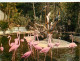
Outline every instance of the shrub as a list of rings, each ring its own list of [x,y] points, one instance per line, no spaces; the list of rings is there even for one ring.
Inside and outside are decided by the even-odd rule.
[[[8,26],[8,22],[2,21],[0,21],[0,26],[1,30],[5,33],[6,29],[7,31]]]

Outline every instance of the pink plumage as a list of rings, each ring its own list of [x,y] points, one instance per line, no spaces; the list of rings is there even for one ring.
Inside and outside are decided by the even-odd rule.
[[[52,48],[53,48],[54,44],[55,43],[48,43],[48,46]]]
[[[37,45],[36,45],[33,47],[37,50],[41,50],[43,48],[41,47]]]
[[[9,52],[10,52],[17,49],[19,46],[20,45],[16,45],[16,44],[12,46],[9,50]]]
[[[24,54],[22,57],[23,58],[28,58],[31,54],[33,52],[29,51],[25,53]]]
[[[32,40],[32,39],[29,35],[28,37],[24,37],[24,40],[25,38],[27,42],[31,42]]]
[[[15,40],[15,44],[18,44],[19,38],[16,38]]]
[[[16,43],[11,43],[10,46],[11,47]]]
[[[76,47],[77,45],[73,42],[69,44],[69,47],[72,48]]]
[[[61,44],[58,42],[54,44],[56,45],[54,46],[58,46],[57,47]]]
[[[4,49],[3,45],[2,47],[2,42],[1,45],[0,50],[3,51]]]
[[[46,54],[50,49],[50,47],[46,47],[44,48],[39,52],[41,53],[45,53]]]
[[[24,42],[24,39],[21,39],[21,42]]]
[[[69,35],[72,39],[72,43],[69,44],[69,47],[72,48],[76,47],[77,46],[76,43],[73,42],[73,35],[71,35],[73,34]]]
[[[40,41],[37,41],[33,42],[33,45],[37,45],[39,42]]]
[[[0,50],[3,51],[4,49],[4,47],[0,47]]]

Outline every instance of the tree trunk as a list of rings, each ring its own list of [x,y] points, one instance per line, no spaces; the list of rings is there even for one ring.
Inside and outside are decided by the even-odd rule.
[[[34,18],[35,20],[36,15],[35,14],[35,10],[34,3],[33,1],[33,6]]]

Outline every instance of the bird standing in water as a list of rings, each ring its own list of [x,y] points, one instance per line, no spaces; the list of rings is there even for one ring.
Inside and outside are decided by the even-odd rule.
[[[51,49],[51,61],[52,61],[52,48],[54,47],[54,43],[51,42],[52,34],[48,34],[48,45]]]
[[[72,53],[73,51],[73,47],[74,49],[77,45],[77,44],[73,42],[73,35],[71,34],[72,35],[68,35],[72,38],[72,42],[69,44],[69,48],[72,48]]]

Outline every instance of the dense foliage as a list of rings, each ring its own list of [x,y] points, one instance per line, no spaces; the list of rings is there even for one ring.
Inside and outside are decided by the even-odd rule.
[[[79,6],[80,8],[80,3],[76,2],[77,3],[70,3],[72,2],[68,3],[67,2],[65,3],[60,2],[56,3],[55,2],[53,3],[33,3],[35,4],[31,3],[0,3],[0,9],[8,16],[6,21],[8,21],[10,25],[12,23],[18,24],[22,26],[27,26],[29,22],[33,22],[34,24],[34,20],[35,21],[39,23],[45,23],[46,15],[49,14],[47,13],[51,11],[50,21],[51,23],[51,21],[54,22],[54,20],[60,12],[60,21],[58,25],[59,25],[59,27],[57,26],[59,28],[61,26],[64,26],[65,27],[65,31],[74,31],[78,28],[80,28],[76,26],[79,26],[80,21],[79,18],[79,12],[80,14],[79,10],[80,12]]]
[[[2,21],[0,21],[0,26],[1,30],[5,31],[8,27],[8,22]]]

